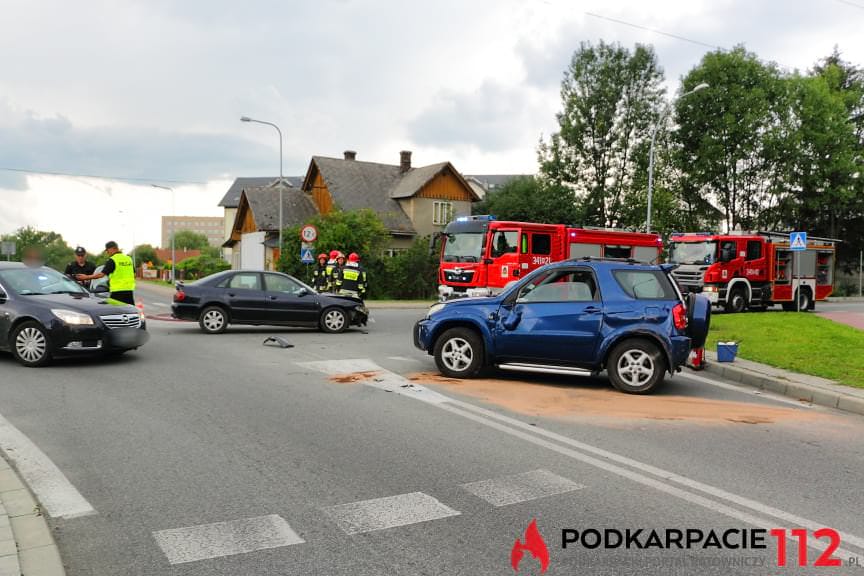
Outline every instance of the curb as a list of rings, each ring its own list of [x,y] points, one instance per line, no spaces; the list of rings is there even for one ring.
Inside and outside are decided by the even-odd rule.
[[[66,576],[59,552],[45,518],[36,502],[15,471],[6,460],[0,457],[0,576]]]
[[[748,367],[736,365],[740,360],[735,363],[717,363],[715,353],[706,350],[705,371],[719,376],[733,384],[751,387],[768,391],[801,401],[864,416],[864,392],[820,378],[802,375],[777,369],[750,361],[745,361]],[[806,382],[799,379],[811,380]]]

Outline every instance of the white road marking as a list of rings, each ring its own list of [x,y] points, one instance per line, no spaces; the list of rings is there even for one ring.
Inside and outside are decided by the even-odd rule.
[[[304,543],[302,539],[281,516],[271,515],[210,524],[163,530],[153,532],[154,538],[171,564],[178,564],[215,558]]]
[[[406,362],[415,362],[418,360],[410,358],[409,358],[402,356],[391,356],[387,359],[392,360]]]
[[[416,492],[400,495],[356,502],[329,507],[322,509],[343,531],[350,535],[408,525],[459,515],[462,513],[445,505],[433,497],[421,492]]]
[[[787,522],[790,527],[796,526],[815,530],[825,527],[825,523],[813,521],[759,502],[724,490],[567,437],[456,399],[441,395],[445,399],[434,404],[442,409],[571,458],[596,467],[721,514],[760,527],[768,529],[779,527],[775,521],[763,517],[767,516]],[[365,370],[373,370],[383,374],[388,372],[369,359],[339,361],[342,374]],[[677,484],[764,515],[759,517],[672,485]],[[864,549],[864,538],[838,530],[842,543]],[[810,538],[807,546],[822,551],[828,547],[822,541]],[[834,557],[857,556],[847,550],[837,549]],[[405,379],[393,373],[390,380]],[[639,472],[614,464],[609,461],[628,466]],[[349,369],[352,362],[361,368]],[[544,438],[555,440],[556,444]]]
[[[154,303],[150,303],[150,305],[161,307],[170,307],[170,304],[165,303],[161,302],[152,302]]]
[[[45,511],[53,518],[71,518],[95,513],[96,511],[71,483],[54,463],[26,436],[0,414],[0,446],[8,458],[14,462],[17,469]]]
[[[752,393],[754,395],[758,395],[770,400],[795,406],[800,408],[813,409],[817,407],[811,403],[797,401],[777,394],[769,391],[754,389],[750,390],[744,385],[738,386],[731,384],[717,381],[695,374],[684,374],[681,378],[689,378],[701,383],[711,385],[723,389],[733,391],[744,394]]]
[[[344,359],[297,363],[302,367],[316,370],[332,376],[350,374],[356,372],[376,372],[374,376],[362,381],[363,384],[391,392],[411,397],[429,403],[436,404],[447,402],[449,398],[421,385],[415,384],[399,375],[384,369],[374,362],[368,359]]]
[[[584,488],[584,486],[545,470],[541,469],[524,473],[474,482],[461,485],[461,487],[496,507],[510,505],[578,490]]]

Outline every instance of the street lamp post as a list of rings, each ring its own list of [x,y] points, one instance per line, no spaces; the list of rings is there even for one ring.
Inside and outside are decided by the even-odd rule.
[[[176,220],[172,220],[171,231],[171,279],[172,283],[176,282],[176,263],[175,244],[176,224]],[[176,218],[175,201],[175,193],[172,187],[155,184],[151,184],[153,187],[169,191],[171,192],[172,208],[172,218]]]
[[[657,131],[661,123],[664,121],[670,110],[673,102],[669,102],[664,108],[659,118],[652,128],[651,133],[651,141],[649,151],[648,186],[647,216],[646,219],[646,232],[650,234],[651,228],[652,212],[653,190],[654,149]],[[693,89],[679,96],[680,99],[709,87],[708,83],[701,83]]]
[[[283,169],[283,138],[281,130],[275,123],[254,119],[247,116],[243,116],[239,119],[243,122],[251,122],[268,125],[276,129],[279,137],[279,181],[278,185],[279,189],[279,228],[278,232],[279,254],[281,259],[281,251],[283,248],[283,230],[284,226],[283,211],[283,192],[284,188]]]

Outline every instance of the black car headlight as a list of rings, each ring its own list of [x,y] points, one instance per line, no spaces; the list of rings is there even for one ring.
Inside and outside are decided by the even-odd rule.
[[[51,311],[53,315],[68,325],[77,326],[90,326],[94,325],[93,317],[88,314],[66,309],[52,309]]]

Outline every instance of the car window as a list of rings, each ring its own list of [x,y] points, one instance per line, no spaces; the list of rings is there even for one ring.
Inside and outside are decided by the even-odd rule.
[[[627,295],[636,299],[678,299],[668,277],[661,271],[655,270],[614,270],[613,275],[618,283]]]
[[[547,255],[551,254],[551,235],[535,233],[532,236],[532,253],[539,255]]]
[[[288,277],[277,274],[265,274],[265,283],[267,291],[294,294],[298,293],[303,287],[301,284]]]
[[[259,273],[239,273],[232,276],[228,279],[226,287],[236,289],[261,290]]]
[[[516,301],[520,303],[539,302],[589,302],[597,299],[597,285],[591,272],[584,270],[556,270],[539,276],[521,289]]]

